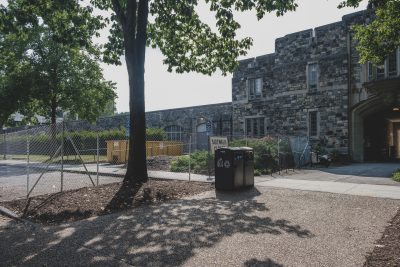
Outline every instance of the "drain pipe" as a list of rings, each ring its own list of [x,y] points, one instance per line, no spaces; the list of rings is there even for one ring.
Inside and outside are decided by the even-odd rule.
[[[352,137],[353,139],[352,110],[351,106],[352,102],[351,100],[352,98],[352,64],[351,59],[352,61],[351,44],[351,40],[350,25],[348,25],[345,21],[346,26],[347,42],[347,46],[348,74],[347,80],[348,92],[347,106],[348,120],[348,151],[349,159],[352,160],[352,148],[353,142]]]

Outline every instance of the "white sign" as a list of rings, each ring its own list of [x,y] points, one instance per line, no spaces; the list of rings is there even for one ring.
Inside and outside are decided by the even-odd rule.
[[[226,137],[222,137],[212,136],[214,137],[209,137],[210,147],[210,151],[213,155],[214,154],[216,149],[226,147],[228,147],[228,138]]]

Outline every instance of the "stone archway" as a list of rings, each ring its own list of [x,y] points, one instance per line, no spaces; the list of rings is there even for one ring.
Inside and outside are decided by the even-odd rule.
[[[393,136],[389,136],[394,133],[393,125],[398,125],[394,123],[400,120],[400,111],[394,111],[397,97],[393,96],[389,99],[381,94],[382,95],[376,95],[358,104],[352,109],[351,116],[351,155],[353,160],[357,162],[363,162],[366,160],[371,160],[371,157],[368,157],[368,153],[385,153],[389,155],[391,148],[398,146],[398,144],[393,144]],[[387,140],[381,140],[380,144],[377,140],[372,140],[372,143],[376,146],[381,146],[381,151],[375,147],[374,149],[369,149],[371,146],[371,134],[367,131],[387,131],[380,133],[381,138],[387,138]],[[384,160],[386,157],[376,155],[375,160]],[[399,138],[395,135],[395,142],[399,142]],[[385,142],[391,138],[392,138],[392,144],[388,144],[391,142]],[[390,126],[386,127],[386,125],[391,125],[391,134],[389,131]],[[375,133],[373,138],[377,138]]]

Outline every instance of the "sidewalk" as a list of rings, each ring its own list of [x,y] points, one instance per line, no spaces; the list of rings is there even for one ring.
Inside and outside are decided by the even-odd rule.
[[[267,175],[255,177],[255,185],[262,187],[273,187],[313,191],[334,193],[351,195],[376,197],[381,198],[400,199],[400,184],[384,176],[391,172],[385,169],[389,165],[389,170],[398,166],[391,164],[386,165],[378,164],[355,164],[350,166],[338,167],[333,167],[325,169],[301,170],[284,172],[280,175],[274,174],[274,176]],[[126,170],[123,165],[112,165],[103,163],[99,165],[99,175],[106,177],[118,177],[123,178]],[[182,180],[189,181],[189,173],[180,173],[174,172],[149,170],[148,174],[150,178]],[[190,181],[209,182],[214,182],[215,178],[211,175],[210,179],[207,175],[194,174],[190,174]],[[64,171],[72,173],[86,173],[83,165],[77,165],[65,164]],[[86,164],[89,173],[94,175],[98,172],[96,164]],[[2,161],[12,166],[18,166],[25,167],[25,163],[13,160]],[[59,165],[55,166],[50,166],[50,169],[59,170]],[[34,167],[35,163],[30,164]]]

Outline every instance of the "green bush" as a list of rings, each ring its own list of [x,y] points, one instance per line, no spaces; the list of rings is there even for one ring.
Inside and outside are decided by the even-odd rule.
[[[392,177],[393,180],[399,182],[400,182],[400,169],[397,169],[397,170],[393,172]]]
[[[179,156],[175,161],[174,159],[171,163],[170,170],[173,172],[188,172],[189,168],[189,156],[187,155],[183,155],[185,156]]]
[[[208,162],[209,160],[212,167],[213,163],[213,156],[209,155],[207,151],[198,151],[196,152],[191,154],[190,163],[191,167],[191,171],[194,173],[200,173],[204,174],[208,172]],[[173,172],[187,172],[189,169],[189,156],[187,155],[183,155],[185,156],[180,156],[175,160],[171,162],[171,165],[170,170]]]
[[[243,147],[245,146],[253,148],[254,152],[254,161],[255,175],[268,174],[277,170],[278,170],[278,139],[270,137],[266,137],[259,139],[244,139],[232,141],[230,144],[231,147]],[[282,153],[291,153],[289,142],[285,140],[280,140],[279,147],[279,151]]]

